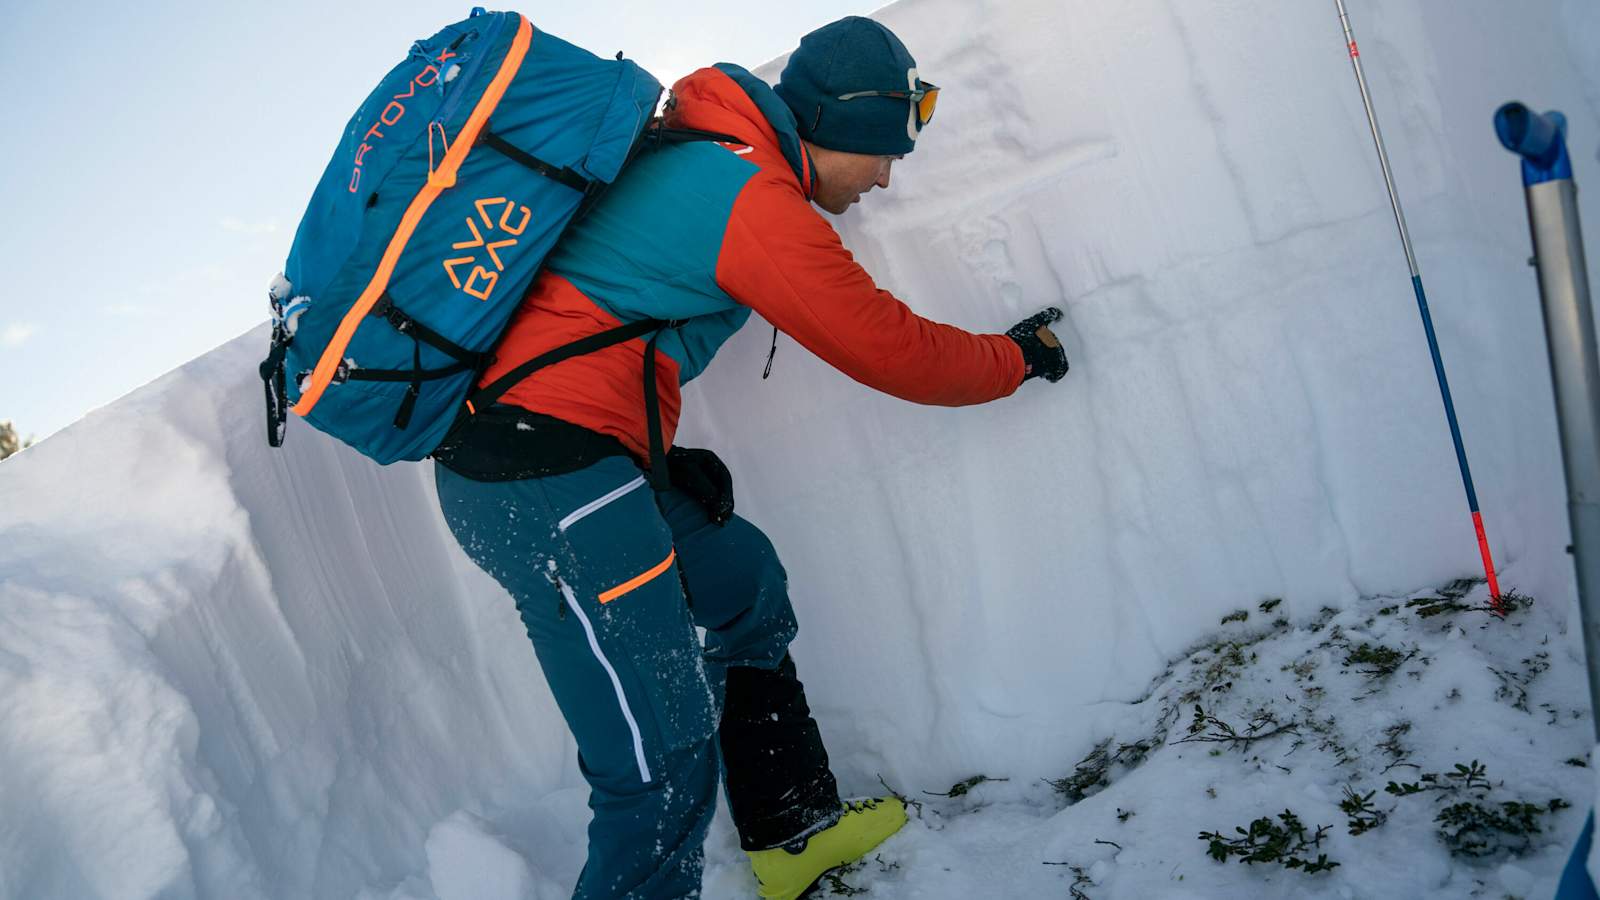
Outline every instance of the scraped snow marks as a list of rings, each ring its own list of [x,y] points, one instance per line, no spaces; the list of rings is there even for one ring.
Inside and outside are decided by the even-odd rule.
[[[425,846],[429,879],[439,900],[555,900],[565,896],[564,891],[547,879],[537,878],[524,858],[505,845],[485,821],[465,811],[458,811],[430,829]]]
[[[897,198],[892,194],[871,197],[877,209],[865,214],[884,221],[881,227],[889,229],[909,229],[944,223],[959,223],[968,219],[1005,212],[1024,197],[1057,196],[1064,202],[1071,201],[1072,177],[1081,172],[1085,181],[1097,174],[1096,165],[1117,158],[1119,151],[1115,140],[1091,137],[1039,155],[1026,155],[986,149],[960,159],[931,163],[927,170],[912,177],[937,181],[976,171],[984,173],[983,180],[973,183],[970,190],[944,193],[937,197]],[[909,166],[895,172],[910,171]]]

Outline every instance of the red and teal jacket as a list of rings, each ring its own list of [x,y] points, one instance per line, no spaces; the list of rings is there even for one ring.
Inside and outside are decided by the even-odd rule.
[[[523,361],[570,342],[640,319],[683,320],[685,324],[660,334],[656,365],[664,445],[670,446],[681,408],[680,387],[705,369],[722,343],[743,325],[752,310],[831,365],[863,384],[909,401],[946,406],[977,404],[1010,395],[1024,378],[1024,363],[1018,346],[1003,335],[977,335],[920,317],[874,282],[846,250],[831,225],[810,204],[816,175],[788,108],[765,83],[737,65],[721,64],[696,71],[678,82],[665,120],[668,127],[704,130],[738,138],[743,144],[696,142],[669,145],[641,155],[554,250],[511,321],[482,384],[490,383]],[[639,338],[544,368],[505,393],[500,400],[617,438],[641,461],[648,459],[646,415],[640,387],[646,341]]]

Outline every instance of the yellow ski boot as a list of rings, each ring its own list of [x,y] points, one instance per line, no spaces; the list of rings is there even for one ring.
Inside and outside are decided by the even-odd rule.
[[[845,801],[841,818],[834,825],[784,847],[748,852],[759,884],[759,896],[765,900],[794,900],[809,891],[826,871],[858,860],[906,824],[907,816],[903,803],[896,797]]]

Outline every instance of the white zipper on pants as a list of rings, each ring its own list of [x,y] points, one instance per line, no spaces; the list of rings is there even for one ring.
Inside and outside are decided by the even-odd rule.
[[[576,615],[584,628],[592,651],[610,678],[623,716],[630,731],[641,782],[648,783],[652,780],[646,760],[640,729],[630,707],[618,674],[599,646],[596,633],[590,621],[581,608],[569,585],[558,577],[557,581],[568,605]],[[618,491],[633,489],[632,484]]]
[[[558,522],[558,529],[564,532],[577,522],[630,492],[642,486],[646,483],[645,477],[641,475],[635,479],[597,499],[590,502],[570,513]]]

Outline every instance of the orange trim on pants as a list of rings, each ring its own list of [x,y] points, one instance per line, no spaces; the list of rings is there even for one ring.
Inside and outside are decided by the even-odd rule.
[[[675,563],[675,548],[663,562],[644,573],[599,595],[600,604],[606,604],[642,586],[667,571]]]

